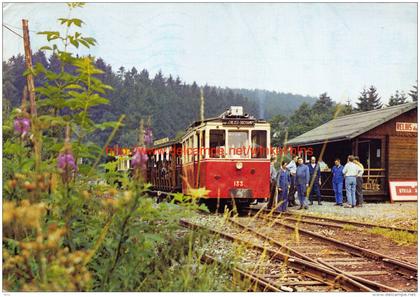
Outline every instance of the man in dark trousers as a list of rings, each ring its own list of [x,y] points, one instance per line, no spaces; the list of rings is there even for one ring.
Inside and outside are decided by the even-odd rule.
[[[316,159],[313,155],[311,158],[310,164],[307,166],[309,167],[310,179],[312,186],[309,196],[310,200],[310,205],[313,205],[313,195],[316,194],[317,196],[318,201],[318,205],[322,205],[321,200],[320,188],[321,184],[321,173],[319,164],[316,163]]]
[[[290,174],[286,167],[287,163],[286,161],[282,161],[282,165],[278,172],[278,205],[277,210],[281,212],[285,211],[287,210],[288,202],[288,192],[290,181]]]
[[[310,176],[308,166],[304,164],[303,165],[303,161],[302,157],[298,157],[298,163],[296,171],[296,184],[300,205],[299,209],[303,208],[307,209],[308,207],[305,203],[306,198],[307,194],[307,189],[309,185],[310,180]]]
[[[358,156],[355,156],[353,162],[358,166],[362,169],[361,170],[358,174],[356,178],[356,206],[358,207],[362,207],[364,201],[363,200],[363,179],[364,167],[360,162],[360,160]]]
[[[275,164],[276,158],[274,157],[271,158],[270,169],[270,196],[267,207],[269,209],[271,209],[274,203],[274,199],[277,199],[276,195],[277,189],[277,171],[275,168]]]
[[[343,168],[343,166],[342,166],[339,158],[337,158],[336,157],[335,164],[332,169],[332,180],[333,188],[335,196],[336,206],[342,206],[343,204],[343,195],[342,195],[344,179]]]
[[[297,204],[295,200],[296,186],[295,180],[297,164],[297,159],[298,159],[297,155],[293,155],[292,159],[286,167],[290,174],[290,186],[288,196],[288,202],[290,207],[298,205]]]

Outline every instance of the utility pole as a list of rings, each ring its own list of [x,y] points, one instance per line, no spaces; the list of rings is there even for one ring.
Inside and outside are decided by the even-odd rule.
[[[204,105],[205,103],[204,99],[203,88],[200,88],[200,121],[203,122],[204,120]]]
[[[33,137],[34,150],[35,166],[35,171],[38,172],[40,168],[41,162],[41,137],[40,132],[37,127],[37,123],[36,119],[37,115],[35,99],[35,92],[34,79],[32,73],[32,52],[31,52],[29,35],[28,20],[22,19],[23,34],[25,57],[25,61],[26,67],[29,72],[26,77],[27,79],[27,89],[29,94],[30,104],[31,122],[31,126]]]
[[[28,20],[22,19],[23,35],[24,44],[25,58],[25,62],[27,70],[32,71],[32,54],[30,46],[29,30],[28,25]],[[31,115],[32,117],[36,117],[35,93],[34,79],[32,74],[31,72],[26,76],[27,80],[27,85],[29,94],[30,104],[30,109]]]

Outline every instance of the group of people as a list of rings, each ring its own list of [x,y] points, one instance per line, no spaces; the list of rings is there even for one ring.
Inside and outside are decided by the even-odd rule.
[[[272,157],[270,168],[270,182],[271,196],[268,204],[268,208],[272,208],[275,203],[278,211],[286,211],[287,207],[297,206],[295,199],[295,193],[297,192],[299,203],[299,209],[308,209],[307,196],[309,199],[309,204],[313,206],[313,199],[315,195],[319,205],[322,205],[321,198],[320,188],[322,184],[321,179],[321,163],[326,164],[321,161],[317,163],[316,158],[312,156],[309,164],[304,164],[303,158],[299,156],[294,156],[290,162],[282,161],[281,166],[278,171],[275,168],[276,159]],[[346,189],[347,204],[343,207],[351,208],[357,206],[362,206],[363,202],[363,194],[362,190],[364,169],[357,156],[350,155],[345,166],[341,165],[340,159],[335,159],[335,164],[332,169],[332,181],[336,204],[338,206],[343,206],[343,197],[342,192],[344,182]]]

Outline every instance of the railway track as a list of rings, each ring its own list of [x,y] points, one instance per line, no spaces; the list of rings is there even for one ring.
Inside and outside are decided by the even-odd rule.
[[[277,212],[264,209],[248,209],[248,214],[265,214],[279,220],[277,221],[287,223],[294,225],[298,224],[301,228],[348,243],[349,244],[376,251],[379,250],[384,254],[391,254],[395,260],[405,262],[411,265],[417,266],[417,247],[413,245],[405,246],[400,246],[399,243],[392,240],[381,235],[371,233],[371,229],[372,224],[365,225],[362,223],[355,225],[349,224],[347,221],[335,220],[341,223],[331,222],[326,219],[319,217],[315,217],[318,219],[307,219],[298,215]],[[417,237],[417,233],[408,233],[401,231],[395,235],[403,239],[406,235],[411,240]]]
[[[336,271],[321,264],[296,257],[283,251],[267,240],[258,238],[252,232],[244,232],[242,227],[229,228],[229,233],[210,227],[206,227],[200,224],[193,223],[185,220],[181,220],[180,224],[185,227],[192,229],[203,229],[225,240],[231,241],[246,247],[246,251],[240,260],[242,266],[241,270],[246,274],[259,279],[263,285],[268,283],[272,288],[276,288],[281,291],[312,291],[316,292],[325,291],[371,292],[375,290],[370,287],[365,285],[342,273]],[[382,291],[393,291],[393,289],[382,287]]]
[[[410,263],[404,262],[382,254],[346,243],[335,239],[330,238],[302,228],[299,224],[293,225],[265,216],[260,214],[253,217],[246,217],[231,219],[229,221],[242,229],[246,232],[251,233],[276,245],[291,255],[315,263],[322,265],[347,276],[371,288],[376,291],[404,291],[408,290],[412,291],[417,290],[417,267]]]
[[[344,220],[332,218],[322,217],[306,214],[300,212],[290,211],[281,213],[283,217],[283,219],[296,222],[297,221],[311,224],[336,228],[342,228],[349,225],[356,227],[367,228],[380,228],[398,231],[402,231],[417,234],[418,232],[417,230],[413,229],[397,227],[363,222],[359,222],[350,220]],[[277,211],[271,211],[264,209],[247,208],[246,210],[251,212],[255,212],[256,210],[260,210],[266,213],[270,212],[274,214],[281,214]]]

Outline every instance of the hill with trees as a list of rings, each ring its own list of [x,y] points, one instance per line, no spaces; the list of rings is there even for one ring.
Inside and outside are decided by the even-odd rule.
[[[141,119],[150,119],[155,139],[166,137],[174,137],[182,132],[192,122],[199,118],[200,94],[200,86],[195,82],[188,84],[182,81],[179,77],[165,76],[160,71],[152,77],[146,69],[140,70],[134,67],[127,69],[121,67],[116,71],[102,59],[97,58],[94,65],[105,73],[96,76],[107,84],[112,86],[113,90],[107,91],[106,96],[110,102],[106,105],[100,105],[90,110],[93,121],[116,121],[121,114],[127,115],[124,125],[117,133],[112,144],[132,146],[137,142],[139,123]],[[261,118],[270,119],[279,114],[288,115],[298,108],[301,103],[315,103],[315,98],[305,96],[262,90],[232,89],[204,85],[203,90],[205,101],[205,117],[212,117],[220,114],[231,105],[242,105],[246,112]],[[13,108],[19,106],[26,79],[22,75],[25,69],[24,59],[22,55],[17,55],[3,62],[3,112],[6,116]],[[41,50],[33,54],[33,64],[40,63],[47,69],[59,73],[60,63],[55,56],[46,56]],[[103,145],[110,130],[108,129],[91,135],[93,141]],[[35,85],[40,88],[43,84],[46,78],[39,74],[36,78]],[[75,70],[68,67],[65,71],[71,72]]]

